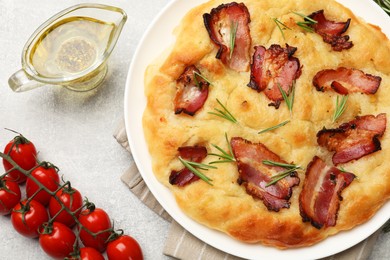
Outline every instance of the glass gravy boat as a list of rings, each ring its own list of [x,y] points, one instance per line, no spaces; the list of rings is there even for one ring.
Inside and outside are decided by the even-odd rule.
[[[16,72],[9,78],[8,82],[11,89],[16,92],[21,92],[30,90],[45,85],[53,85],[62,86],[75,91],[86,91],[96,88],[103,80],[107,71],[107,60],[114,48],[123,27],[127,19],[126,13],[120,8],[99,4],[79,4],[66,9],[52,17],[38,28],[29,39],[23,48],[22,57],[22,69]]]

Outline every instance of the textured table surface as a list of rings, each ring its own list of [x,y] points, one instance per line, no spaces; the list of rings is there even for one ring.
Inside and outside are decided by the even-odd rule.
[[[128,13],[128,20],[109,62],[109,73],[103,85],[95,91],[87,93],[77,93],[54,87],[44,87],[23,93],[13,93],[8,87],[7,81],[9,76],[20,68],[21,51],[27,39],[40,24],[56,13],[70,6],[83,2],[93,2],[86,0],[66,0],[62,1],[42,0],[0,0],[0,144],[2,148],[15,135],[3,129],[8,128],[19,131],[36,144],[40,159],[52,162],[60,168],[60,174],[99,207],[104,208],[115,222],[115,227],[124,229],[126,233],[137,239],[143,248],[145,259],[168,259],[162,252],[169,225],[140,202],[120,180],[120,176],[128,166],[131,156],[118,145],[112,134],[123,115],[123,98],[128,68],[137,45],[142,35],[161,9],[167,4],[170,0],[128,0],[92,1],[121,7]],[[36,239],[28,239],[21,236],[14,231],[9,217],[0,217],[0,245],[1,259],[49,259],[40,248]],[[370,259],[390,259],[390,234],[382,234],[372,254]]]

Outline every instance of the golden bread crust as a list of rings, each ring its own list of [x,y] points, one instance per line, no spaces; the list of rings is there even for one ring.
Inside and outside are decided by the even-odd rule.
[[[221,4],[222,0],[213,0],[192,9],[183,19],[175,31],[177,39],[167,57],[149,66],[145,75],[145,94],[148,102],[143,117],[144,132],[152,160],[154,173],[158,180],[172,191],[181,209],[193,219],[211,228],[225,232],[236,239],[250,243],[260,243],[280,248],[304,247],[311,245],[343,230],[348,230],[370,219],[390,197],[390,131],[386,130],[381,140],[382,150],[341,166],[358,177],[343,191],[336,226],[319,229],[314,228],[310,223],[303,223],[299,211],[299,196],[304,180],[304,173],[299,173],[300,185],[293,188],[290,208],[274,212],[267,210],[262,201],[247,194],[244,187],[237,183],[238,171],[235,163],[219,164],[217,170],[210,170],[206,173],[213,181],[213,187],[200,180],[182,188],[169,184],[169,176],[172,170],[180,170],[183,166],[178,160],[177,147],[188,145],[205,145],[209,152],[216,152],[211,143],[228,150],[225,133],[230,137],[242,137],[254,143],[261,142],[286,161],[295,163],[306,167],[316,154],[329,163],[332,154],[317,145],[316,133],[324,127],[335,128],[341,123],[349,121],[359,115],[386,113],[390,116],[390,43],[378,27],[367,24],[344,7],[333,1],[246,0],[242,1],[248,8],[251,18],[250,29],[252,40],[252,48],[257,45],[268,47],[272,44],[279,44],[284,47],[286,43],[297,48],[295,55],[303,66],[301,76],[296,82],[296,88],[293,115],[288,110],[284,101],[278,109],[268,106],[270,102],[265,95],[246,86],[249,82],[250,72],[236,72],[227,68],[215,56],[218,49],[211,41],[204,26],[202,15]],[[342,66],[359,69],[365,72],[383,78],[376,95],[350,94],[346,111],[336,123],[332,122],[336,93],[332,91],[319,92],[313,87],[312,80],[317,72],[324,69],[335,69]],[[175,115],[173,102],[176,92],[176,80],[188,65],[195,65],[212,83],[207,100],[202,109],[193,116],[183,114]],[[294,23],[299,18],[290,11],[308,14],[323,9],[329,20],[344,21],[351,17],[351,23],[347,33],[354,44],[352,49],[336,52],[317,34],[305,32]],[[217,97],[240,122],[235,124],[208,113],[218,106]],[[292,29],[284,31],[285,41],[271,18],[277,18]],[[274,131],[258,134],[260,130],[276,125],[290,119],[289,124]],[[205,164],[215,159],[209,156],[204,160]]]

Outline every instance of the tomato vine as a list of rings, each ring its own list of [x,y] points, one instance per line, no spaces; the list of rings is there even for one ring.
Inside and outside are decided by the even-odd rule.
[[[86,198],[83,201],[81,195],[77,190],[72,187],[71,182],[62,180],[62,183],[58,183],[53,189],[53,182],[50,187],[41,182],[45,178],[37,178],[38,175],[32,173],[39,168],[48,169],[49,166],[55,169],[55,175],[59,169],[53,164],[44,161],[38,162],[36,156],[35,148],[27,156],[33,156],[36,161],[35,165],[30,163],[28,167],[23,167],[19,164],[20,158],[24,156],[23,150],[18,147],[21,143],[33,146],[31,142],[19,133],[6,147],[4,153],[0,152],[0,156],[5,167],[5,172],[0,175],[0,194],[7,193],[6,196],[0,197],[0,204],[3,205],[9,200],[10,195],[15,195],[15,192],[10,190],[6,184],[8,181],[13,185],[19,185],[26,180],[34,185],[34,190],[28,194],[26,200],[17,195],[12,201],[13,204],[4,211],[2,215],[11,214],[20,214],[14,217],[22,220],[13,228],[24,230],[20,234],[30,237],[34,237],[34,233],[39,235],[39,242],[42,248],[49,256],[70,259],[90,259],[91,254],[100,259],[104,259],[103,255],[98,257],[98,255],[104,252],[109,244],[113,248],[119,237],[124,237],[122,229],[119,234],[114,230],[114,226],[107,214],[103,209],[98,208]],[[30,209],[36,207],[40,208],[40,205],[44,208],[48,218],[40,217],[40,219],[44,219],[39,224],[38,230],[31,230],[26,217],[34,214]],[[137,242],[132,238],[134,241],[130,244],[128,243],[129,258],[136,256],[135,260],[143,260],[142,251]],[[38,194],[43,194],[50,196],[50,203],[45,202],[41,204]],[[97,214],[91,219],[102,218],[101,223],[94,223],[87,219],[91,214]],[[16,172],[21,176],[16,179],[11,174]],[[18,153],[16,158],[11,152],[12,148]],[[107,259],[114,259],[109,254]],[[36,229],[37,221],[32,229]],[[64,216],[66,216],[67,221],[63,221]],[[17,140],[25,140],[27,141],[21,142]],[[63,199],[63,195],[68,197]],[[76,201],[81,199],[81,203]],[[35,207],[30,207],[33,203]],[[45,209],[46,205],[50,209]],[[58,241],[58,237],[63,238]],[[71,241],[73,245],[68,245]],[[76,227],[72,229],[75,224]]]

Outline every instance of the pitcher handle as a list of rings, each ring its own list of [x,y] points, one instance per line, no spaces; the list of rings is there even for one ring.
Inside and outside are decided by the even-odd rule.
[[[36,81],[23,70],[22,69],[12,74],[8,81],[8,83],[10,88],[15,92],[22,92],[34,89],[45,85],[45,83],[43,83]]]

